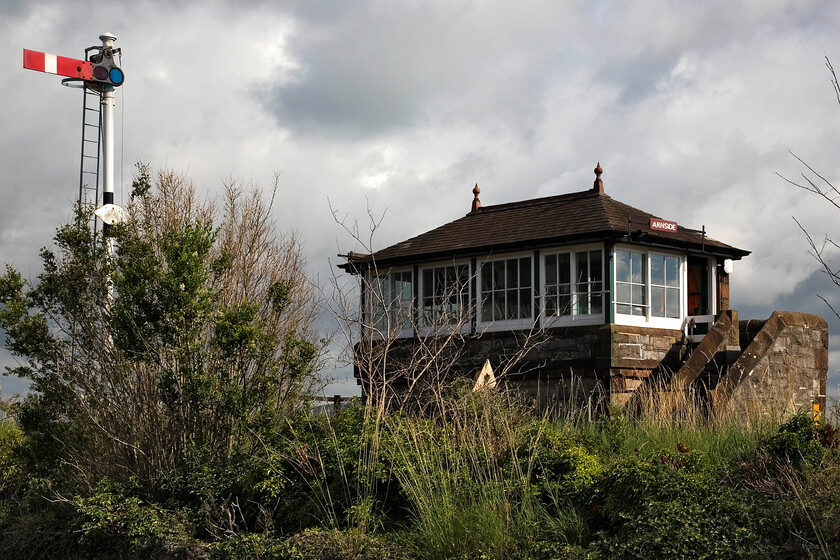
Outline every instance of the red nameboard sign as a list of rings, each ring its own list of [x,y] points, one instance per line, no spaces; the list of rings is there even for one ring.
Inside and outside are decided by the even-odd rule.
[[[668,221],[656,218],[651,218],[650,221],[650,226],[649,226],[651,230],[667,232],[677,232],[677,223],[672,221]]]

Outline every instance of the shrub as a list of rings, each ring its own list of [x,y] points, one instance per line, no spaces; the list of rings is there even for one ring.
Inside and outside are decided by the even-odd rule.
[[[155,558],[164,556],[188,540],[188,532],[176,515],[154,504],[145,502],[136,495],[141,491],[135,480],[125,483],[119,483],[103,478],[92,496],[85,498],[78,497],[74,501],[80,523],[80,544],[94,555],[103,555],[120,551],[131,550],[144,557]]]
[[[764,446],[773,457],[783,462],[789,462],[795,466],[814,465],[818,464],[823,455],[823,447],[818,439],[819,427],[807,414],[796,414],[788,421],[780,426],[777,433],[767,439]]]
[[[757,556],[756,545],[759,539],[750,516],[749,495],[723,487],[704,472],[702,456],[688,456],[683,458],[662,453],[647,459],[632,458],[620,461],[604,472],[592,485],[590,522],[593,529],[599,530],[591,547],[594,552],[608,558],[744,558]]]
[[[543,419],[531,422],[524,431],[523,441],[520,448],[520,461],[524,462],[522,471],[530,473],[530,482],[538,493],[545,498],[551,495],[563,495],[580,490],[591,483],[602,470],[599,460],[578,443],[566,432],[562,431],[559,425]]]
[[[410,557],[405,549],[393,543],[388,543],[380,538],[372,537],[354,530],[343,531],[331,530],[307,530],[289,539],[285,544],[285,552],[277,558],[284,560],[408,560]]]

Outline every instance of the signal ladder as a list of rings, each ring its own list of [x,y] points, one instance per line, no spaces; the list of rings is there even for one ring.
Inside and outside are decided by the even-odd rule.
[[[83,86],[82,138],[81,147],[80,176],[78,205],[85,214],[91,216],[91,227],[95,229],[96,221],[91,211],[99,206],[99,174],[101,149],[100,145],[102,122],[102,104],[100,92]]]

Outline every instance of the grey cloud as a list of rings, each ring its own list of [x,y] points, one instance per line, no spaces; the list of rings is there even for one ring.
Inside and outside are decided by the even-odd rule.
[[[289,82],[271,86],[261,99],[268,110],[274,113],[280,125],[299,133],[340,132],[365,136],[422,123],[429,119],[484,120],[505,119],[505,114],[515,114],[517,124],[529,113],[539,113],[543,92],[558,64],[555,60],[563,37],[539,25],[517,25],[514,17],[509,28],[491,20],[502,11],[446,8],[430,3],[394,4],[373,1],[357,3],[354,11],[324,22],[301,19],[298,32],[290,40],[292,52],[300,66],[297,76]],[[556,10],[542,15],[546,19],[559,19],[563,12]]]

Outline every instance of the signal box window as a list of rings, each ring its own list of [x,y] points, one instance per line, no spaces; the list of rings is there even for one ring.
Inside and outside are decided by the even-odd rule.
[[[437,325],[456,325],[466,321],[469,304],[469,266],[465,264],[457,264],[422,269],[422,303],[423,323],[428,326]]]
[[[413,316],[413,276],[411,271],[401,271],[375,277],[370,282],[367,296],[370,312],[370,323],[375,330],[383,334],[411,328]]]
[[[645,254],[640,252],[617,250],[615,254],[616,306],[616,312],[621,314],[642,316],[646,316],[646,279]]]
[[[533,317],[533,300],[532,257],[520,257],[486,262],[482,264],[480,273],[481,283],[480,297],[481,301],[481,322],[529,319]]]

